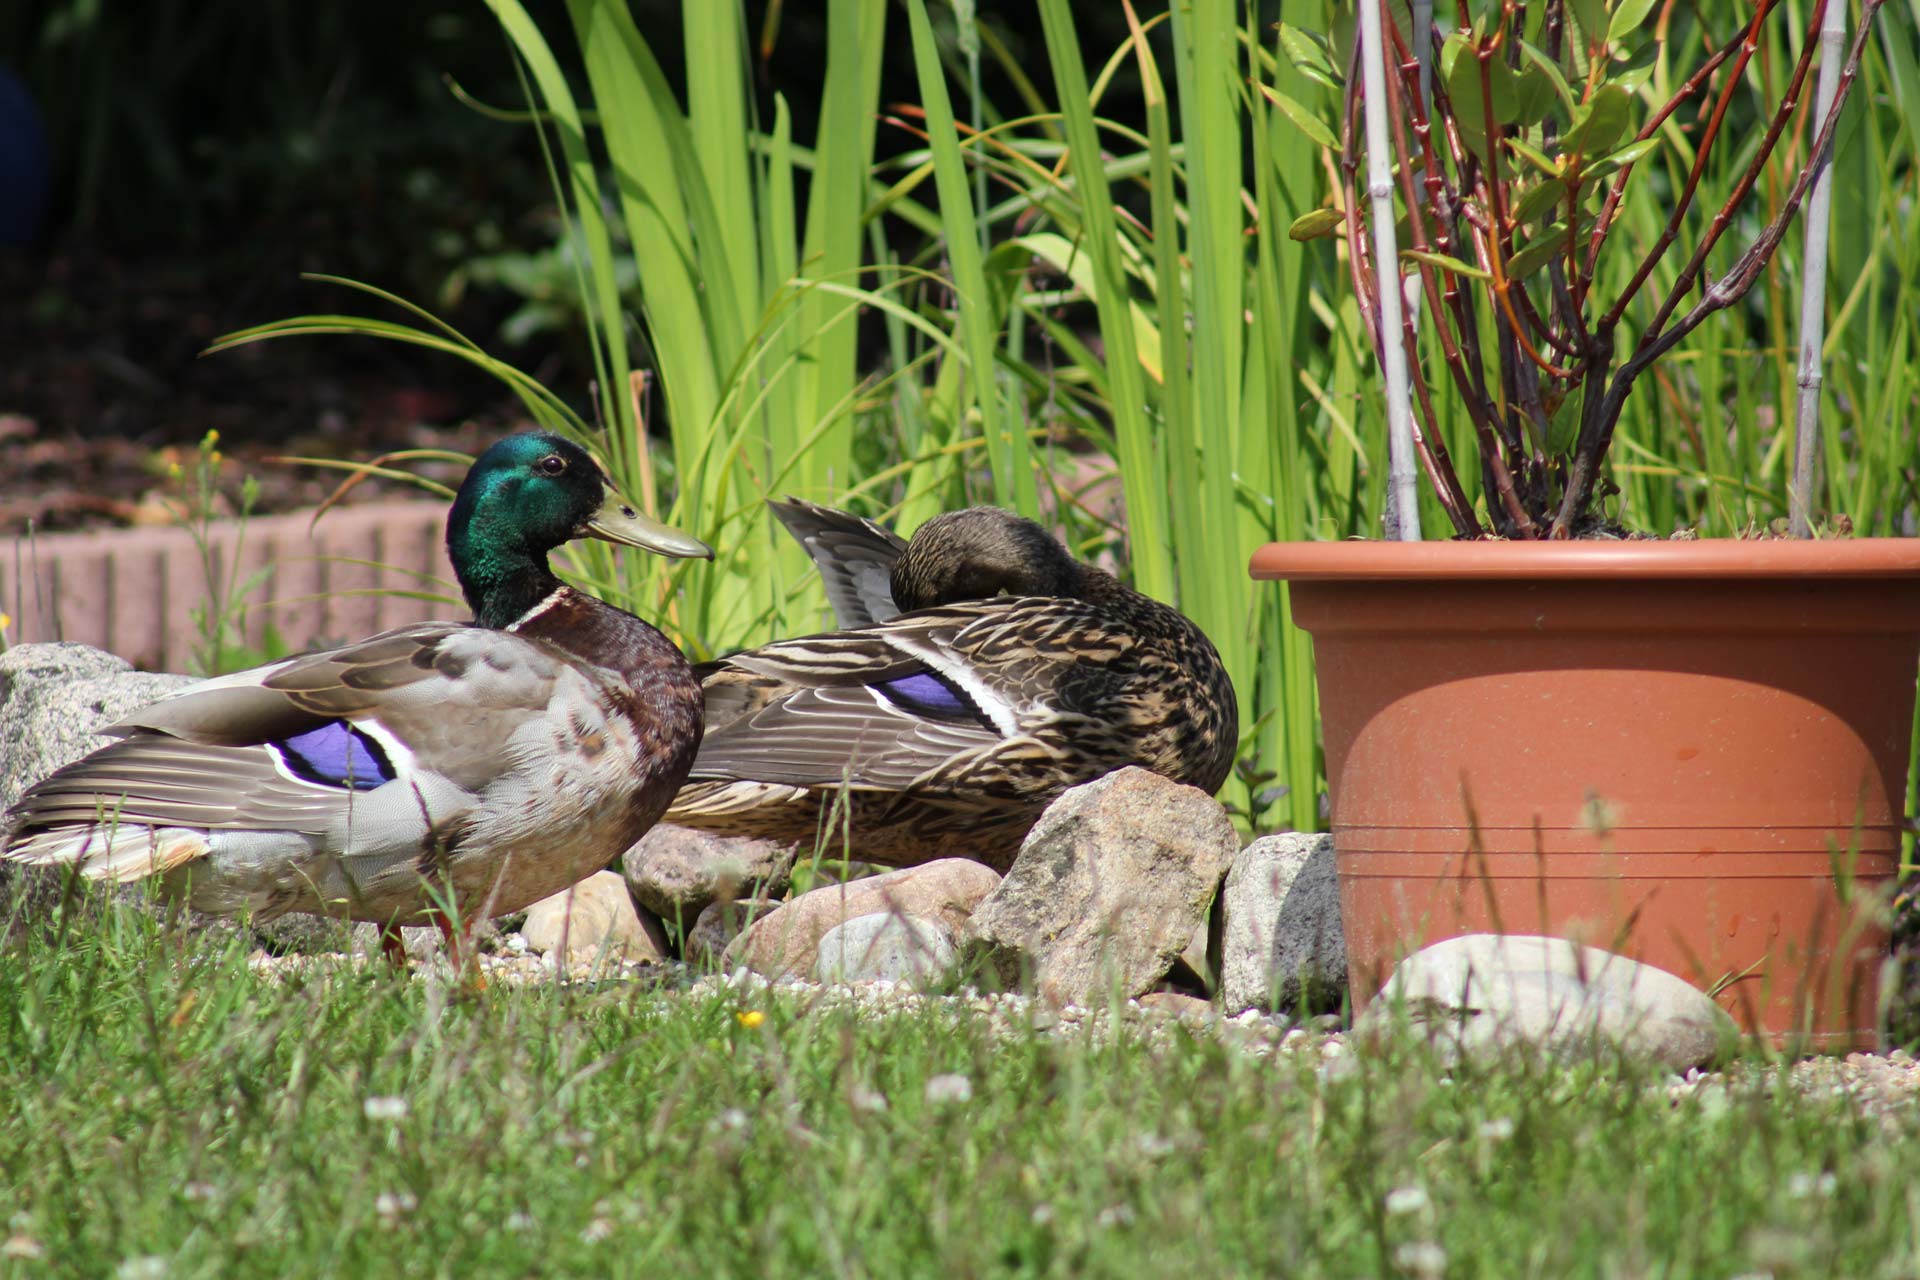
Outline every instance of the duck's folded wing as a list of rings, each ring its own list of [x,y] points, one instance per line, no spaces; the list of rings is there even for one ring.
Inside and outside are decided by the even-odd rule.
[[[840,627],[861,628],[890,620],[900,612],[891,595],[890,574],[907,543],[879,524],[845,512],[789,498],[785,501],[769,501],[769,507],[792,536],[803,546],[817,567]]]
[[[902,789],[959,755],[993,747],[1005,736],[977,693],[920,658],[895,646],[891,627],[871,631],[836,633],[781,643],[726,659],[706,682],[709,700],[725,699],[733,718],[708,728],[689,780],[746,780],[797,786],[849,785],[881,789]]]
[[[933,719],[901,709],[876,690],[856,687],[799,689],[769,707],[706,736],[688,780],[747,780],[795,786],[836,786],[843,782],[856,787],[895,790],[906,788],[960,754],[994,746],[1003,741],[997,732],[976,725]]]
[[[703,701],[703,733],[709,735],[740,718],[761,710],[790,691],[790,687],[783,681],[729,665],[723,660],[696,665],[694,674],[701,681]]]
[[[359,806],[369,818],[386,808],[407,806],[389,791],[413,794],[423,830],[521,759],[553,697],[559,656],[517,636],[456,624],[427,624],[377,636],[362,643],[192,685],[113,726],[122,738],[32,787],[7,818],[15,832],[66,824],[113,823],[217,829],[267,829],[316,834],[335,829]],[[477,713],[484,713],[484,731],[476,730]]]

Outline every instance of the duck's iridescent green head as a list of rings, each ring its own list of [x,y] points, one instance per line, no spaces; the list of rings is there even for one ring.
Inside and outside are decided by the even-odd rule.
[[[549,432],[526,432],[501,439],[479,456],[462,484],[449,513],[446,535],[450,559],[477,621],[493,627],[506,627],[559,585],[546,564],[551,550],[576,538],[595,537],[677,558],[711,558],[712,550],[698,540],[648,518],[617,491],[591,456],[575,443]]]
[[[936,516],[917,529],[890,574],[892,598],[901,610],[909,611],[964,601],[988,599],[998,595],[1077,597],[1086,583],[1084,570],[1050,534],[1037,523],[996,508],[978,507]]]

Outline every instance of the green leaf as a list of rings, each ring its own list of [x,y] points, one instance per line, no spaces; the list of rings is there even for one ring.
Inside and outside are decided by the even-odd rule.
[[[1637,30],[1654,8],[1655,0],[1623,0],[1614,11],[1608,26],[1607,37],[1610,42],[1618,42]]]
[[[1563,456],[1572,448],[1578,433],[1584,396],[1584,388],[1575,388],[1569,390],[1549,420],[1545,443],[1546,452],[1552,457]]]
[[[1579,105],[1558,63],[1532,44],[1523,41],[1519,43],[1521,52],[1538,74],[1544,76],[1565,108],[1568,119],[1572,118]]]
[[[1526,160],[1547,177],[1557,177],[1561,171],[1559,162],[1536,148],[1514,137],[1510,137],[1503,140],[1506,146],[1517,155]]]
[[[1662,145],[1662,138],[1656,134],[1650,137],[1630,143],[1587,165],[1585,171],[1586,177],[1598,179],[1609,176],[1620,169],[1636,163]]]
[[[1314,115],[1312,111],[1288,95],[1261,82],[1258,87],[1263,95],[1312,141],[1319,146],[1331,149],[1339,145],[1338,140],[1330,128]]]
[[[1637,33],[1613,51],[1612,65],[1607,72],[1607,80],[1633,93],[1652,77],[1664,44],[1647,31]]]
[[[957,301],[959,327],[967,357],[970,396],[992,464],[996,502],[1029,511],[1032,499],[1026,433],[1019,423],[1003,423],[1004,407],[995,384],[995,350],[1000,318],[993,308],[993,293],[987,281],[969,175],[924,0],[910,0],[907,8],[912,45],[935,170],[936,187]]]
[[[1555,103],[1559,88],[1550,77],[1541,70],[1538,63],[1524,62],[1513,74],[1516,96],[1516,122],[1523,125],[1536,124],[1543,120]],[[1564,76],[1560,84],[1564,87]]]
[[[1288,236],[1295,241],[1307,241],[1331,236],[1344,220],[1344,213],[1328,208],[1322,208],[1311,211],[1296,218],[1289,227]]]
[[[1568,0],[1567,8],[1590,41],[1598,39],[1607,25],[1606,5],[1604,0]]]
[[[1424,251],[1410,249],[1401,251],[1401,257],[1433,266],[1460,275],[1483,280],[1491,279],[1489,272],[1455,257]]]
[[[1010,240],[997,247],[989,264],[1000,266],[1016,279],[1031,261],[1041,261],[1068,278],[1090,300],[1098,304],[1101,296],[1101,284],[1090,257],[1073,241],[1054,233],[1042,232]],[[1162,377],[1160,337],[1151,317],[1139,303],[1129,299],[1127,303],[1141,366],[1157,381]]]
[[[1120,467],[1130,513],[1137,504],[1145,514],[1144,530],[1164,530],[1170,527],[1165,487],[1156,478],[1165,474],[1154,458],[1145,375],[1141,371],[1128,302],[1127,277],[1112,190],[1102,163],[1092,95],[1069,0],[1039,0],[1041,23],[1068,146],[1068,168],[1075,185],[1082,225],[1080,248],[1089,258],[1100,288],[1096,303],[1101,336],[1106,345],[1109,396]],[[1137,588],[1163,599],[1173,598],[1174,571],[1171,552],[1163,538],[1136,536],[1132,546]]]
[[[1472,41],[1464,33],[1456,32],[1443,43],[1441,58],[1442,76],[1462,138],[1475,153],[1491,164],[1485,130],[1486,108],[1479,63]],[[1487,86],[1492,91],[1492,116],[1497,123],[1510,124],[1517,120],[1519,111],[1519,92],[1513,73],[1498,56],[1488,64]]]
[[[1615,84],[1601,86],[1576,113],[1575,121],[1564,142],[1565,151],[1586,154],[1603,153],[1610,149],[1628,127],[1631,98],[1626,90]]]
[[[1518,222],[1529,222],[1551,211],[1566,198],[1567,189],[1564,180],[1556,177],[1537,184],[1527,189],[1513,205],[1511,216]]]
[[[1567,238],[1567,227],[1565,221],[1556,221],[1542,231],[1509,258],[1506,264],[1506,276],[1513,281],[1522,280],[1544,267],[1558,254],[1565,250]]]
[[[1331,56],[1327,39],[1321,34],[1282,22],[1279,27],[1278,37],[1282,50],[1296,70],[1330,88],[1339,88],[1343,79]]]

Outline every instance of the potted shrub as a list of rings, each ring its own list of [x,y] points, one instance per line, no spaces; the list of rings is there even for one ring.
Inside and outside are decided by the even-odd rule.
[[[1749,1028],[1832,1046],[1872,1039],[1886,936],[1877,906],[1897,867],[1920,647],[1920,540],[1844,537],[1699,540],[1628,538],[1604,514],[1605,460],[1628,395],[1705,318],[1746,296],[1817,184],[1879,4],[1868,0],[1851,41],[1841,38],[1842,0],[1816,2],[1800,52],[1772,97],[1750,87],[1756,50],[1788,48],[1785,7],[1763,0],[1723,31],[1638,0],[1553,0],[1525,7],[1468,0],[1451,30],[1397,4],[1361,0],[1358,33],[1285,41],[1304,69],[1344,90],[1338,205],[1297,221],[1295,235],[1343,234],[1347,266],[1390,388],[1390,542],[1269,544],[1253,556],[1253,576],[1290,581],[1294,620],[1314,636],[1331,810],[1356,1004],[1370,998],[1401,951],[1473,931],[1568,935],[1658,965],[1710,989]],[[1666,223],[1651,243],[1628,246],[1614,219],[1635,178],[1670,182]],[[1800,157],[1766,217],[1754,216],[1755,190],[1784,139],[1796,138]],[[1455,540],[1418,543],[1415,467],[1426,476]],[[1701,177],[1717,147],[1737,152],[1731,189],[1698,210]],[[1455,414],[1470,422],[1475,500],[1445,442]],[[1796,475],[1795,525],[1808,526],[1810,470]],[[1638,254],[1632,272],[1595,270],[1611,254]],[[1825,219],[1816,215],[1808,261],[1824,260]],[[1647,88],[1656,64],[1669,76],[1669,94]],[[1818,358],[1800,381],[1818,395]]]

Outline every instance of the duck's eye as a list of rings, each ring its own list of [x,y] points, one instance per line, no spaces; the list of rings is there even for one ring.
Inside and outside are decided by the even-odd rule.
[[[567,468],[567,464],[564,458],[556,454],[549,454],[538,460],[535,465],[536,469],[543,474],[550,476],[557,476],[563,474]]]

